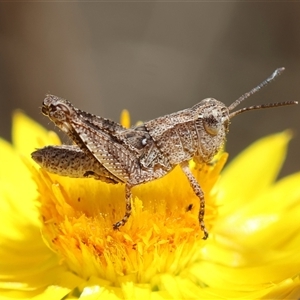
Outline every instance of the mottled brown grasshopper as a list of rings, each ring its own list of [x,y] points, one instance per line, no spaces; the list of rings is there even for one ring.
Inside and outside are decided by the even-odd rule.
[[[131,214],[131,190],[134,186],[154,180],[163,176],[170,172],[178,164],[188,179],[193,190],[200,200],[200,207],[198,217],[201,229],[204,233],[204,240],[209,236],[204,223],[205,204],[204,193],[189,169],[188,163],[190,159],[206,163],[210,162],[225,142],[231,118],[243,112],[251,110],[297,104],[296,100],[292,101],[252,106],[231,112],[237,105],[269,83],[285,69],[280,67],[268,78],[259,85],[232,103],[229,107],[213,98],[207,98],[190,108],[149,121],[137,126],[127,129],[115,122],[77,109],[67,100],[51,95],[47,95],[43,102],[42,113],[47,116],[63,131],[67,134],[76,145],[49,146],[38,150],[32,153],[32,158],[43,168],[50,172],[69,177],[89,177],[109,183],[125,183],[125,191],[126,211],[123,218],[112,226],[115,230],[126,223]]]

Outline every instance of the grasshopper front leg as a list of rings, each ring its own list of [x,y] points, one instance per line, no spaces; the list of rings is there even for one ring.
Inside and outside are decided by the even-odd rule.
[[[200,206],[198,216],[198,218],[201,230],[205,233],[203,238],[205,241],[208,237],[208,232],[205,226],[204,220],[205,210],[205,202],[204,193],[197,181],[190,170],[187,161],[180,163],[181,168],[185,174],[190,183],[191,186],[195,194],[196,194],[200,201]]]

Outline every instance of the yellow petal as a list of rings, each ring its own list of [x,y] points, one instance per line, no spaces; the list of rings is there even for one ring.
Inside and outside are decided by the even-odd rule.
[[[10,194],[12,199],[22,199],[21,204],[23,204],[26,210],[28,207],[28,201],[30,202],[37,197],[36,185],[31,178],[31,173],[27,166],[24,163],[24,158],[27,162],[31,162],[30,154],[36,147],[40,147],[50,143],[59,143],[59,140],[56,134],[48,132],[21,112],[17,111],[14,115],[13,124],[13,138],[15,145],[13,146],[4,140],[0,139],[0,180],[3,194],[6,190]]]
[[[38,300],[58,300],[65,299],[64,296],[67,299],[72,299],[70,296],[66,297],[71,291],[82,284],[83,284],[84,280],[78,277],[72,273],[67,271],[63,271],[59,272],[59,270],[56,270],[56,276],[52,283],[45,289],[39,292],[39,294],[34,297],[33,297],[29,299]],[[78,299],[78,296],[75,298],[74,299]]]
[[[0,155],[1,159],[0,178],[0,202],[1,220],[0,243],[0,263],[1,267],[0,278],[0,290],[2,295],[8,295],[11,297],[31,297],[54,281],[57,277],[61,268],[58,263],[58,258],[45,244],[42,239],[40,231],[41,227],[41,223],[39,217],[36,186],[31,177],[31,173],[26,166],[20,156],[20,152],[14,147],[5,141],[0,139]],[[30,146],[36,129],[33,122],[20,113],[16,113],[14,126],[23,133],[19,135],[18,141],[20,148],[19,150],[30,151]]]
[[[291,134],[288,130],[284,132],[268,136],[257,141],[250,146],[240,154],[227,166],[223,172],[218,185],[219,190],[220,208],[220,212],[225,213],[232,211],[235,207],[239,207],[264,191],[275,179],[281,167],[286,155],[287,147],[288,143],[291,138]]]
[[[31,152],[33,152],[35,148],[39,148],[49,144],[56,145],[60,144],[60,141],[57,135],[53,132],[49,132],[40,125],[28,117],[20,111],[16,111],[13,116],[12,140],[14,145],[19,152],[26,157],[30,157]]]
[[[0,181],[1,187],[0,194],[2,201],[0,205],[5,205],[5,199],[12,199],[15,201],[19,201],[19,205],[23,205],[23,209],[29,213],[33,208],[34,203],[32,200],[36,198],[38,194],[36,190],[36,185],[31,178],[31,174],[27,167],[24,164],[20,157],[9,143],[1,139],[0,140]],[[2,218],[6,218],[6,215],[3,215]],[[34,216],[37,217],[37,212]],[[13,204],[17,206],[17,203]]]
[[[300,283],[299,276],[298,276],[293,279],[289,278],[283,281],[278,284],[274,284],[271,290],[263,297],[261,299],[269,300],[270,299],[279,299],[286,300],[299,299],[300,291]]]
[[[0,263],[1,267],[0,278],[0,293],[3,294],[9,293],[10,296],[22,294],[28,297],[36,292],[52,283],[59,273],[60,269],[57,256],[46,246],[41,237],[40,228],[40,222],[36,205],[34,199],[30,202],[23,190],[23,200],[21,195],[21,191],[17,192],[15,186],[10,189],[7,184],[4,191],[1,187],[0,194],[1,228],[0,233]]]
[[[203,259],[207,262],[201,263],[198,268],[203,271],[199,275],[201,280],[205,280],[209,286],[214,286],[220,288],[227,282],[231,281],[232,286],[241,285],[244,289],[248,286],[249,290],[256,285],[265,284],[269,282],[277,282],[293,277],[299,273],[300,258],[296,249],[300,249],[300,238],[299,234],[300,228],[299,218],[300,212],[300,173],[297,173],[281,180],[261,195],[246,205],[238,208],[230,214],[220,217],[213,228],[214,240],[208,240],[201,250]]]
[[[126,127],[124,128],[129,128],[130,126],[130,115],[128,111],[129,110],[125,110],[125,108],[121,113],[121,118],[120,118],[122,126]]]

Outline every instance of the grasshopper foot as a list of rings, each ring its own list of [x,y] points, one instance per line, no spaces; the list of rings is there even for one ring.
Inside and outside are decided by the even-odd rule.
[[[208,231],[207,231],[203,221],[200,223],[201,230],[203,231],[204,235],[202,239],[205,240],[207,239],[209,235]]]
[[[122,219],[122,220],[119,221],[113,224],[113,229],[115,230],[119,230],[120,227],[125,225],[127,222],[130,216],[131,215],[126,213]]]
[[[120,227],[124,225],[124,224],[120,221],[113,224],[113,229],[115,230],[119,230]]]

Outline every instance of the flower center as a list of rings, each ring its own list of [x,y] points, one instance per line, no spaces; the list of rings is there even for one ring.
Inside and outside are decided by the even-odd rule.
[[[202,239],[203,235],[198,222],[199,200],[193,191],[187,179],[178,166],[172,172],[160,179],[133,188],[132,214],[127,223],[118,230],[113,230],[113,224],[123,217],[125,210],[125,187],[121,184],[112,185],[91,179],[77,179],[57,176],[39,169],[36,179],[40,191],[41,213],[43,221],[43,235],[49,247],[57,253],[72,271],[85,278],[92,276],[97,276],[119,285],[125,276],[138,283],[149,282],[155,274],[167,272],[177,273],[193,261],[194,253],[205,243]],[[204,192],[206,204],[205,223],[208,231],[212,226],[218,210],[215,204],[215,197],[211,191],[227,158],[227,154],[222,154],[215,162],[210,165],[190,163],[190,167]]]

